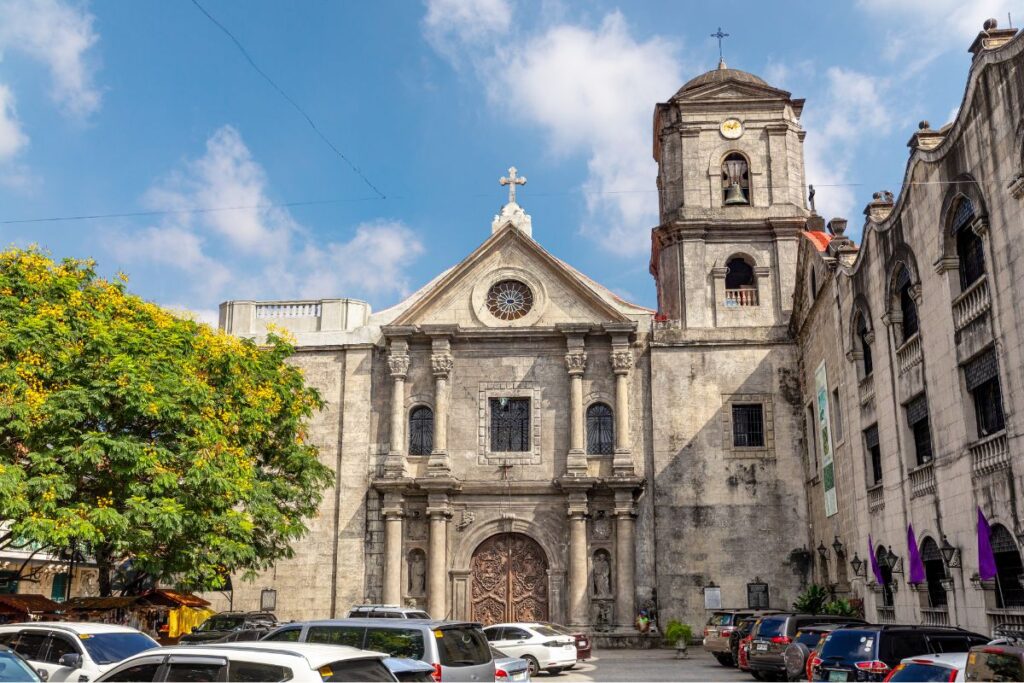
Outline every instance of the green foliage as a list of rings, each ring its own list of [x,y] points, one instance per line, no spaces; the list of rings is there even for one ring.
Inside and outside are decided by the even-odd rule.
[[[858,612],[847,599],[836,599],[824,604],[822,614],[841,616],[845,616],[854,617],[858,616]]]
[[[664,634],[665,639],[670,645],[675,646],[681,639],[684,644],[688,644],[692,639],[692,629],[688,624],[683,624],[677,620],[671,620],[667,625]]]
[[[318,461],[315,448],[304,442],[304,422],[323,405],[316,391],[306,387],[300,370],[286,362],[295,350],[286,339],[272,334],[262,348],[173,315],[127,292],[123,281],[99,278],[93,262],[69,259],[57,264],[36,248],[0,252],[0,519],[9,520],[9,529],[0,532],[0,546],[29,543],[53,551],[83,545],[99,564],[101,593],[110,593],[109,576],[118,563],[131,557],[133,570],[194,590],[223,587],[225,572],[255,572],[292,553],[290,544],[307,532],[304,519],[316,513],[323,487],[333,482],[330,470]]]
[[[829,590],[822,586],[815,584],[810,584],[803,593],[801,593],[793,604],[793,607],[796,611],[809,614],[819,614],[823,613],[825,605],[831,600],[832,596]]]

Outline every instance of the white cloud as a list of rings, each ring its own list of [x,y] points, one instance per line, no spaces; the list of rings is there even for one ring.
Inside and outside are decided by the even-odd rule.
[[[454,61],[457,61],[457,50],[463,45],[478,45],[504,33],[509,29],[512,13],[507,0],[427,0],[427,12],[423,21],[424,34],[434,48]]]
[[[516,35],[508,4],[495,2],[481,3],[492,11],[477,13],[475,21],[462,21],[467,6],[479,10],[482,4],[429,0],[425,29],[428,40],[458,66],[464,58],[472,63],[496,110],[516,112],[521,122],[538,126],[547,136],[554,154],[587,156],[588,177],[583,185],[588,211],[581,230],[615,253],[634,257],[649,250],[648,232],[657,222],[657,201],[654,192],[657,169],[651,155],[650,127],[654,103],[670,97],[683,81],[677,43],[657,36],[643,42],[634,38],[621,12],[608,13],[596,28],[559,22],[537,35]],[[439,48],[432,27],[443,15],[453,29],[446,34],[447,41]],[[506,31],[502,39],[483,46],[478,36]]]
[[[415,233],[401,222],[383,220],[359,224],[348,242],[316,240],[283,208],[273,207],[266,172],[253,156],[236,128],[225,126],[211,134],[202,157],[185,162],[182,168],[157,181],[142,197],[147,206],[170,212],[160,223],[133,233],[123,231],[107,234],[107,247],[117,260],[125,264],[155,264],[169,268],[175,274],[174,289],[187,294],[191,303],[175,305],[196,313],[201,321],[215,321],[212,307],[226,297],[251,298],[325,298],[341,296],[380,296],[408,293],[407,268],[425,249]],[[217,211],[189,211],[206,207],[259,207]]]
[[[51,96],[69,113],[76,116],[85,116],[99,109],[101,94],[93,82],[91,65],[86,62],[86,54],[99,38],[93,28],[94,16],[83,8],[58,0],[4,0],[0,5],[0,52],[19,51],[49,67],[52,81]]]
[[[829,117],[824,127],[824,133],[827,137],[845,141],[857,138],[869,130],[878,133],[887,132],[891,126],[892,117],[881,96],[887,85],[885,81],[869,75],[840,67],[831,67],[826,71],[829,87],[826,101],[821,109],[829,112]]]
[[[17,118],[14,106],[14,97],[9,88],[0,83],[0,162],[5,162],[15,156],[28,142],[28,137],[22,130],[20,123]]]

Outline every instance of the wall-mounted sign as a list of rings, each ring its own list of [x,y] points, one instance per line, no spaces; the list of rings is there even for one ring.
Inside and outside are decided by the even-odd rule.
[[[704,595],[705,609],[708,610],[721,609],[722,605],[721,598],[721,588],[717,586],[706,586],[704,589]]]
[[[835,469],[831,436],[831,431],[827,377],[825,364],[823,360],[815,372],[815,386],[817,401],[817,425],[821,447],[821,459],[823,470],[823,485],[825,501],[825,512],[827,517],[837,514],[838,510],[835,483]]]

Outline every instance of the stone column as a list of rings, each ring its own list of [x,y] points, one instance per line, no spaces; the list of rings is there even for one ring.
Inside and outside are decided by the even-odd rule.
[[[446,574],[447,527],[450,516],[446,495],[443,500],[431,500],[427,512],[429,519],[429,545],[427,575],[427,611],[433,619],[443,619],[447,617]]]
[[[406,419],[405,410],[405,391],[404,386],[410,363],[408,352],[408,343],[405,339],[397,338],[390,341],[388,364],[392,380],[390,419],[389,451],[385,461],[385,478],[399,478],[405,476],[405,455],[407,448],[405,430]]]
[[[631,450],[631,443],[629,413],[629,374],[633,364],[633,355],[628,343],[623,340],[614,340],[612,350],[612,364],[615,377],[615,448],[613,460],[613,474],[617,476],[632,476],[634,472]]]
[[[450,477],[451,471],[447,445],[447,420],[449,409],[449,382],[453,364],[448,337],[435,337],[432,341],[432,368],[435,380],[435,398],[433,450],[428,461],[428,476]]]
[[[584,350],[584,338],[582,334],[573,334],[567,337],[567,352],[565,356],[565,360],[570,382],[570,446],[567,458],[567,475],[572,476],[587,476],[587,467],[585,444],[583,395],[583,375],[585,371],[587,356]]]
[[[401,495],[390,493],[385,494],[383,514],[385,521],[385,556],[383,598],[385,604],[402,605],[403,527],[403,513]]]
[[[614,512],[616,519],[616,623],[619,628],[632,628],[635,616],[634,555],[634,538],[635,510],[632,489],[620,489],[615,492],[616,499]]]
[[[570,538],[569,551],[569,624],[578,627],[588,624],[588,611],[587,590],[589,581],[587,543],[586,535],[587,494],[583,492],[574,492],[569,495],[568,513]]]

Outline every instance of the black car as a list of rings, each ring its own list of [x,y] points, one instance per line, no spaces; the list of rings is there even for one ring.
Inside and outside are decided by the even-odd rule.
[[[785,677],[787,670],[784,654],[787,648],[792,642],[798,630],[808,625],[836,623],[842,624],[865,623],[863,620],[844,616],[830,615],[816,615],[800,613],[782,613],[763,617],[754,632],[749,651],[749,664],[753,676],[761,680],[779,677]]]
[[[988,637],[958,628],[911,625],[869,625],[859,627],[841,628],[826,636],[812,671],[814,681],[882,681],[891,670],[905,658],[921,655],[949,652],[966,652],[975,646],[989,643]]]
[[[189,634],[182,636],[178,642],[182,645],[221,643],[258,640],[278,626],[275,614],[268,612],[222,612],[211,617],[201,624]]]

